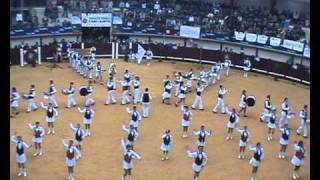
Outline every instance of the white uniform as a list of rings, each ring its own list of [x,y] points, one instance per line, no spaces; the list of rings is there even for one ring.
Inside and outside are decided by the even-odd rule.
[[[32,138],[32,142],[40,144],[38,143],[42,143],[42,138],[45,134],[45,131],[43,127],[39,126],[37,127],[34,125],[29,124],[30,129],[34,131],[34,136]]]
[[[30,112],[38,108],[36,104],[34,99],[36,95],[36,92],[34,88],[31,88],[29,93],[28,96],[27,94],[28,102],[27,112]]]
[[[196,131],[193,131],[193,134],[197,136],[198,136],[197,145],[200,146],[205,146],[206,142],[205,139],[206,141],[206,136],[208,136],[212,135],[211,133],[205,130],[200,130]]]
[[[86,77],[89,77],[87,78],[92,79],[93,64],[92,60],[87,60],[86,65],[87,70],[86,73]]]
[[[281,116],[279,122],[279,127],[283,127],[284,124],[288,124],[288,120],[290,115],[289,113],[289,109],[290,109],[287,102],[284,101],[281,105],[282,110],[281,112]]]
[[[189,127],[191,123],[192,116],[192,112],[190,110],[186,111],[183,106],[181,106],[181,110],[183,113],[182,123],[181,123],[183,127]]]
[[[101,77],[102,79],[102,69],[101,65],[97,65],[95,70],[96,72],[95,77],[98,78],[99,77],[100,78]]]
[[[196,152],[192,152],[189,150],[188,149],[187,153],[189,157],[194,158],[195,158],[195,162],[192,165],[193,170],[196,172],[200,172],[203,166],[204,167],[206,165],[208,158],[206,153],[205,152],[201,152],[201,153],[197,151]]]
[[[209,73],[210,79],[210,81],[213,85],[214,84],[218,81],[218,66],[217,65],[212,65],[211,70],[211,72]]]
[[[46,110],[46,121],[49,123],[54,123],[55,121],[55,117],[59,116],[58,115],[58,111],[53,107],[46,106],[42,104],[41,103],[41,107]]]
[[[280,130],[282,134],[280,140],[280,144],[283,145],[287,145],[289,144],[290,130],[291,129],[285,128],[280,128]]]
[[[77,104],[75,100],[75,90],[74,86],[70,86],[69,88],[65,90],[67,94],[67,107],[69,108],[76,105]]]
[[[216,104],[213,110],[213,112],[217,112],[218,108],[221,108],[221,112],[224,113],[225,113],[225,107],[223,99],[224,94],[228,91],[224,88],[219,88],[218,95],[217,103]]]
[[[243,70],[247,72],[250,71],[251,68],[251,64],[250,60],[246,59],[244,62],[244,66]]]
[[[268,125],[267,123],[268,128],[272,129],[276,129],[276,117],[273,113],[269,113],[272,115],[269,117]]]
[[[109,104],[115,104],[116,102],[115,96],[115,92],[114,85],[115,83],[112,79],[110,82],[110,79],[107,83],[107,95],[106,102],[107,106]]]
[[[18,92],[12,92],[11,98],[10,107],[15,107],[16,109],[19,105],[20,95]]]
[[[87,124],[91,125],[92,123],[92,119],[95,113],[91,108],[87,109],[89,108],[82,108],[84,109],[79,108],[78,109],[80,113],[84,113],[83,124]]]
[[[183,99],[187,98],[186,97],[186,95],[187,87],[183,86],[181,86],[180,85],[179,90],[178,98]]]
[[[93,89],[93,85],[92,87],[91,85],[87,87],[88,94],[85,96],[85,105],[91,105],[95,103],[95,101],[92,97]]]
[[[171,134],[164,133],[162,136],[162,141],[160,149],[163,151],[169,151],[171,147],[173,140],[173,138]]]
[[[305,149],[299,146],[298,144],[294,144],[294,149],[296,152],[296,154],[292,157],[291,162],[294,166],[302,166],[304,162],[304,160],[303,160],[305,156]]]
[[[24,151],[25,149],[30,147],[29,145],[22,141],[18,141],[15,137],[16,136],[12,136],[11,138],[11,142],[15,144],[16,144],[16,162],[19,163],[26,163],[27,160],[26,155]]]
[[[123,163],[123,169],[128,170],[128,169],[132,169],[133,167],[133,163],[132,159],[140,159],[142,158],[139,154],[132,150],[129,150],[127,149],[125,144],[123,140],[121,140],[121,142],[123,153],[124,158]]]
[[[246,95],[242,94],[240,98],[240,100],[239,107],[242,108],[246,108],[247,106],[246,101],[246,97],[247,99]]]
[[[138,136],[139,136],[139,133],[134,129],[130,129],[125,127],[127,126],[123,125],[122,128],[122,129],[128,133],[127,144],[133,145],[134,141],[136,141]]]
[[[241,129],[237,129],[239,128],[235,129],[240,133],[240,137],[239,144],[240,147],[244,147],[247,146],[247,145],[249,141],[250,134],[247,130]]]
[[[229,72],[231,63],[231,61],[232,60],[226,59],[224,63],[225,73],[226,76],[229,76]]]
[[[68,144],[64,143],[63,144],[65,148],[67,153],[67,156],[69,155],[68,154],[72,154],[73,157],[68,157],[66,157],[66,162],[65,160],[67,167],[74,167],[76,164],[76,157],[79,156],[80,156],[80,152],[75,146],[71,146],[71,148]]]
[[[129,90],[129,86],[130,88],[129,82],[128,82],[124,80],[125,81],[121,81],[122,89],[123,89],[122,96],[122,101],[121,103],[122,105],[130,103],[129,92],[128,88]]]
[[[153,56],[153,52],[151,50],[147,50],[146,53],[146,59],[148,60],[152,60]]]
[[[141,97],[140,88],[140,81],[135,79],[133,80],[134,92],[134,98],[133,96],[134,100],[135,105],[136,104],[142,101],[139,100],[141,99],[140,95]]]
[[[308,129],[307,122],[308,116],[308,112],[303,109],[304,110],[301,110],[299,114],[300,118],[300,125],[298,129],[297,128],[297,133],[300,134],[301,134],[303,130],[303,136],[306,137],[308,136]]]
[[[142,104],[142,116],[146,118],[147,117],[149,117],[150,105],[150,101],[151,103],[152,98],[149,92],[144,92],[142,96],[141,95],[141,100],[140,100]]]
[[[240,119],[239,115],[236,113],[234,113],[228,110],[228,108],[226,108],[226,113],[230,116],[229,118],[229,122],[228,120],[227,127],[229,128],[233,128],[231,129],[235,128],[238,123]]]
[[[264,111],[261,115],[260,117],[263,121],[267,121],[268,123],[268,119],[265,118],[270,117],[271,109],[272,109],[272,105],[270,100],[265,100],[264,105]]]
[[[72,123],[70,123],[70,128],[74,131],[75,137],[75,145],[81,145],[82,140],[85,138],[85,131],[83,129],[79,128],[77,128],[73,127]]]
[[[194,75],[192,71],[189,71],[186,75],[187,79],[186,86],[188,88],[192,88],[192,79]]]
[[[197,87],[196,92],[196,96],[194,101],[192,105],[192,107],[193,109],[198,107],[201,111],[202,110],[204,109],[203,104],[202,98],[202,94],[204,90],[204,87],[200,85],[200,86]]]
[[[130,108],[126,108],[127,112],[131,115],[131,118],[130,125],[132,125],[136,128],[138,127],[139,123],[140,120],[141,122],[141,116],[139,112],[137,111],[130,110]]]
[[[164,92],[163,92],[162,97],[163,101],[165,99],[171,98],[171,90],[173,87],[171,83],[172,82],[170,82],[166,84],[164,88]]]
[[[180,82],[182,82],[183,81],[182,76],[177,76],[176,79],[175,88],[176,86],[175,91],[176,89],[175,94],[175,96],[178,96],[180,92]]]
[[[264,157],[264,152],[263,148],[251,147],[253,148],[249,148],[250,151],[254,151],[254,156],[250,159],[249,164],[255,167],[259,167]]]
[[[53,84],[51,84],[49,88],[48,97],[49,102],[53,103],[56,108],[58,105],[56,100],[55,97],[56,91],[57,93],[56,86]]]

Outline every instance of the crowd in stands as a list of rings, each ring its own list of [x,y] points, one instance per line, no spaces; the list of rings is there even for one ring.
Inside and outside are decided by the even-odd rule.
[[[112,12],[122,17],[123,21],[123,26],[127,26],[135,28],[145,28],[152,27],[163,33],[174,34],[178,32],[180,25],[201,26],[202,32],[220,34],[231,35],[236,31],[247,32],[288,39],[298,41],[304,41],[305,34],[301,27],[309,27],[309,15],[289,10],[285,10],[279,11],[264,7],[256,6],[244,7],[238,4],[233,6],[221,3],[210,3],[202,1],[182,0],[127,0],[70,0],[46,0],[45,16],[39,21],[36,16],[25,16],[23,20],[25,22],[24,27],[48,26],[49,23],[57,21],[59,14],[59,8],[62,9],[61,17],[68,18],[72,16],[80,16],[80,12]],[[64,20],[61,24],[68,27],[71,24],[69,20]],[[35,2],[31,1],[25,1],[25,6],[28,7],[28,3]],[[12,23],[12,25],[19,25],[19,23],[16,24]]]

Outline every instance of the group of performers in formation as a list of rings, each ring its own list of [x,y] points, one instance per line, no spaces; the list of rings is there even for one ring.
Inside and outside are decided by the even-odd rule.
[[[150,103],[152,98],[147,87],[143,93],[140,92],[141,79],[128,70],[125,70],[122,80],[116,81],[116,64],[111,62],[108,72],[109,77],[105,83],[107,94],[105,105],[116,104],[115,92],[117,88],[117,83],[120,83],[122,88],[121,104],[127,106],[126,110],[130,116],[130,121],[129,125],[123,124],[122,129],[128,134],[126,139],[121,139],[121,144],[123,151],[123,166],[124,172],[122,179],[128,178],[131,179],[131,171],[133,167],[133,159],[142,159],[141,155],[134,150],[134,145],[139,135],[138,130],[139,122],[144,118],[150,117]],[[163,87],[162,102],[165,104],[171,104],[171,90],[175,87],[175,95],[178,100],[174,103],[177,108],[179,105],[182,112],[182,137],[187,139],[192,117],[192,110],[204,110],[202,95],[206,87],[213,84],[217,84],[221,79],[221,75],[229,76],[231,62],[226,55],[224,63],[214,63],[209,71],[202,68],[197,78],[191,69],[185,74],[180,72],[176,73],[173,82],[168,74],[163,81]],[[79,89],[80,93],[85,99],[84,108],[78,107],[79,112],[84,114],[83,120],[84,128],[79,124],[70,123],[70,127],[76,137],[72,140],[67,140],[63,139],[62,142],[66,150],[66,164],[68,168],[68,179],[74,179],[73,170],[77,160],[81,159],[81,145],[83,140],[93,134],[90,129],[95,112],[91,107],[96,103],[92,96],[94,83],[103,83],[103,70],[100,62],[95,63],[95,49],[92,50],[92,56],[88,58],[80,55],[77,51],[70,49],[68,55],[70,62],[70,67],[84,77],[89,79],[87,86],[81,86]],[[238,159],[244,159],[245,150],[247,146],[254,153],[250,161],[253,168],[251,179],[256,180],[256,173],[264,157],[264,151],[261,143],[259,142],[253,147],[249,142],[250,134],[247,126],[240,128],[236,127],[240,120],[240,114],[243,112],[244,117],[247,117],[246,113],[247,107],[253,106],[255,102],[254,96],[248,96],[246,90],[243,90],[240,96],[240,102],[238,111],[234,108],[229,109],[224,102],[224,97],[228,91],[223,85],[219,85],[219,89],[217,93],[217,101],[211,112],[218,113],[218,111],[229,116],[227,124],[227,132],[226,141],[232,140],[234,128],[240,135]],[[274,133],[278,126],[281,133],[279,158],[284,160],[286,151],[291,133],[289,126],[289,120],[295,115],[290,110],[288,98],[284,98],[281,107],[281,112],[279,122],[277,119],[276,109],[271,102],[271,96],[267,95],[264,105],[264,109],[260,117],[260,122],[265,122],[268,129],[267,140],[269,141],[273,140]],[[34,134],[32,140],[35,146],[35,151],[33,156],[41,156],[43,153],[41,147],[42,140],[45,135],[55,134],[54,123],[58,115],[58,104],[55,98],[57,90],[53,80],[49,80],[49,90],[44,93],[44,97],[45,103],[41,102],[40,107],[46,111],[46,120],[48,124],[48,129],[46,130],[37,122],[28,125]],[[208,161],[208,157],[204,150],[206,137],[214,135],[213,130],[207,130],[203,124],[199,130],[194,129],[193,134],[198,136],[197,143],[198,149],[193,151],[187,145],[185,148],[188,156],[195,159],[192,167],[194,174],[194,179],[198,180],[201,171]],[[12,142],[16,144],[16,160],[18,164],[19,170],[18,176],[27,176],[25,164],[26,160],[25,150],[31,147],[23,140],[22,136],[17,136],[15,132],[11,139]],[[294,166],[293,178],[295,179],[299,177],[298,171],[302,164],[305,156],[305,148],[301,140],[298,142],[294,141],[294,149],[296,152],[290,161]],[[162,142],[160,148],[163,154],[161,159],[164,161],[169,159],[168,155],[173,142],[173,137],[169,128],[162,134]],[[70,82],[69,86],[62,90],[62,94],[67,95],[67,103],[66,108],[71,108],[79,106],[75,100],[76,90],[74,82]],[[300,127],[296,131],[298,135],[303,135],[307,139],[308,119],[308,108],[305,104],[299,114],[301,121]],[[38,110],[38,106],[35,101],[36,93],[36,86],[32,84],[29,92],[21,96],[28,101],[27,113]],[[12,117],[18,114],[20,95],[15,87],[12,88],[11,99]],[[192,91],[193,85],[193,79],[197,81],[195,100],[190,108],[186,103],[187,94]],[[142,117],[137,108],[137,104],[142,104]],[[244,76],[247,77],[247,72],[250,67],[246,67]],[[130,99],[132,87],[133,85],[133,100]],[[95,66],[95,80],[92,74]],[[132,102],[134,104],[132,108],[128,105]]]

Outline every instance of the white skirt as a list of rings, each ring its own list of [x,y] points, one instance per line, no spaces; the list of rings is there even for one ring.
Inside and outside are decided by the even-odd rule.
[[[276,124],[274,123],[275,124],[270,123],[270,120],[267,125],[268,128],[275,129],[276,128]]]
[[[293,156],[291,160],[291,163],[295,166],[299,166],[303,165],[303,162],[305,161],[301,160],[295,156]]]
[[[130,163],[129,163],[125,161],[123,161],[123,169],[127,170],[128,169],[132,169],[133,167],[133,162],[132,159]]]
[[[14,101],[9,105],[12,107],[18,107],[19,105],[18,101]]]
[[[83,118],[83,124],[90,124],[91,126],[92,123],[92,119],[89,119]]]
[[[171,96],[171,94],[167,92],[164,92],[162,95],[163,99],[170,98]]]
[[[206,142],[205,141],[203,142],[199,142],[201,141],[197,140],[197,145],[200,146],[205,146]]]
[[[283,145],[288,145],[289,144],[289,140],[285,140],[282,138],[280,138],[280,144]]]
[[[251,68],[249,67],[244,67],[243,70],[246,71],[250,71]]]
[[[186,94],[180,93],[179,92],[178,98],[182,99],[186,98]]]
[[[166,144],[162,143],[160,149],[163,151],[169,151],[171,147],[170,143],[169,145],[164,145]]]
[[[191,120],[187,121],[183,119],[182,122],[182,126],[186,126],[189,127],[191,122],[189,121]]]
[[[196,172],[200,172],[202,168],[202,165],[200,165],[200,166],[194,163],[192,165],[192,169]]]
[[[40,137],[41,138],[37,138],[33,136],[32,138],[32,142],[37,143],[42,143],[42,138]]]
[[[255,167],[259,167],[261,162],[256,160],[253,156],[250,160],[249,164]]]
[[[137,121],[135,121],[131,120],[130,123],[130,125],[133,125],[136,129],[138,127],[139,123],[138,119]]]
[[[241,140],[239,142],[239,146],[242,147],[246,146],[248,143],[249,142],[245,142]]]
[[[51,118],[47,116],[46,115],[46,120],[48,123],[52,123],[55,122],[55,116],[51,117]]]
[[[66,165],[69,167],[74,167],[76,165],[76,161],[75,158],[71,159],[70,159],[66,157]]]
[[[236,122],[232,123],[229,121],[228,122],[227,127],[230,128],[235,128],[236,126]]]
[[[24,153],[21,155],[20,156],[17,152],[16,154],[16,162],[19,163],[25,163],[27,159],[25,153]]]
[[[242,102],[240,102],[239,105],[240,108],[244,108],[248,105],[246,103]]]

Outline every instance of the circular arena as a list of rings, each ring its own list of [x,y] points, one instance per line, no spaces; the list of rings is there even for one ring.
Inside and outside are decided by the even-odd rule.
[[[175,2],[187,11],[176,10],[174,4],[164,1],[158,1],[143,3],[139,1],[127,2],[109,1],[72,4],[57,1],[49,6],[48,14],[41,15],[43,4],[25,4],[36,16],[50,19],[47,23],[41,22],[35,29],[22,27],[26,20],[21,20],[19,12],[12,10],[16,23],[11,26],[10,77],[11,106],[10,131],[11,142],[10,151],[10,179],[55,180],[59,179],[100,180],[126,179],[149,180],[166,179],[170,180],[205,179],[269,180],[310,179],[310,152],[309,123],[310,95],[309,82],[310,64],[308,43],[300,40],[306,36],[298,37],[300,30],[296,28],[304,17],[290,23],[296,29],[281,38],[273,34],[265,34],[234,27],[230,35],[231,22],[226,20],[219,28],[230,33],[219,34],[217,28],[212,33],[206,27],[196,23],[205,16],[209,18],[220,13],[219,17],[224,17],[235,11],[244,19],[251,17],[239,10],[253,2],[229,4],[223,1],[211,4],[193,2],[184,7],[185,0]],[[189,18],[177,29],[167,25],[160,31],[158,22],[151,26],[149,21],[135,21],[131,13],[149,12],[150,8],[156,11],[144,14],[154,20],[161,16],[180,21],[179,16],[169,16],[166,12],[172,9],[172,13],[184,15]],[[50,23],[54,13],[57,9],[56,19],[71,23],[76,19],[80,21],[78,25],[54,25]],[[164,149],[166,130],[170,130],[170,137],[168,155]],[[279,2],[273,8],[281,9],[286,5],[293,9],[297,4]],[[196,132],[204,125],[207,132],[204,142]],[[77,124],[81,126],[81,149],[78,145]],[[129,112],[135,105],[139,114],[135,122],[136,113]],[[274,135],[269,134],[270,124],[274,124]],[[127,131],[138,134],[133,141]],[[190,13],[198,8],[207,13]],[[91,20],[99,17],[101,21],[94,25]],[[252,10],[248,6],[248,12],[256,14],[257,6]],[[200,99],[203,105],[195,107],[195,101]],[[244,137],[243,130],[247,126],[248,138]],[[261,5],[273,9],[264,1],[260,1]],[[278,40],[272,38],[280,38],[280,46],[273,46]],[[164,100],[164,95],[170,93],[170,98]],[[206,9],[205,5],[212,5],[213,9]],[[36,122],[40,123],[40,128],[33,126]],[[243,153],[239,152],[239,146],[245,149]],[[116,102],[109,101],[113,95]],[[130,124],[138,129],[129,129]],[[221,85],[227,90],[222,93]],[[86,116],[91,108],[90,118]],[[146,87],[150,96],[145,95]],[[188,114],[187,105],[192,114]],[[245,106],[246,112],[240,111]],[[243,89],[247,93],[242,96]],[[33,101],[37,107],[34,110]],[[73,98],[76,104],[72,104]]]

